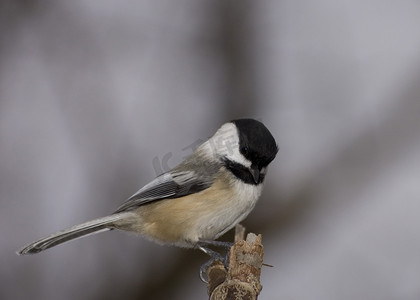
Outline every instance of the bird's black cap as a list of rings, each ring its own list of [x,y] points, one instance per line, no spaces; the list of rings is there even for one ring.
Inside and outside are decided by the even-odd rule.
[[[275,157],[278,151],[278,147],[274,138],[264,124],[254,119],[238,119],[230,121],[235,124],[238,130],[240,151],[245,157],[260,168],[266,167]]]

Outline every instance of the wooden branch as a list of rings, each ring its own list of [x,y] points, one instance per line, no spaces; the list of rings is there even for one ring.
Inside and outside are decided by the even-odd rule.
[[[260,277],[264,254],[261,235],[256,235],[250,232],[247,236],[246,241],[243,240],[245,229],[241,226],[242,228],[236,228],[235,243],[230,250],[229,263],[229,271],[226,270],[221,262],[216,262],[211,265],[208,270],[208,277],[209,281],[208,286],[209,300],[237,300],[241,299],[252,300],[257,299],[262,287],[260,283]]]

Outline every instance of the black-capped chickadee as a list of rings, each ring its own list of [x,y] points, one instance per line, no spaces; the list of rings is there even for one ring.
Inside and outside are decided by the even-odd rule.
[[[207,248],[208,245],[221,245],[215,239],[227,232],[246,217],[254,207],[261,193],[268,165],[275,157],[278,150],[275,140],[269,130],[260,122],[253,119],[239,119],[226,123],[220,127],[214,135],[201,145],[189,156],[173,169],[159,176],[139,190],[127,200],[111,215],[84,223],[56,233],[27,245],[17,252],[20,255],[37,253],[70,240],[99,232],[117,229],[138,233],[159,243],[185,247],[195,247],[212,256],[213,251]]]

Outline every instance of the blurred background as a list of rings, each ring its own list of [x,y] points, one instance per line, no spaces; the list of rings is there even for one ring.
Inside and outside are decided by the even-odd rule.
[[[0,8],[0,299],[207,299],[206,288],[198,278],[199,267],[208,257],[197,251],[160,246],[133,235],[115,231],[75,241],[34,256],[18,257],[14,252],[26,243],[66,227],[110,213],[139,188],[161,172],[174,166],[226,121],[237,117],[252,117],[263,121],[277,139],[280,150],[269,171],[264,192],[256,208],[243,224],[250,231],[263,234],[265,262],[275,267],[263,269],[261,299],[420,299],[420,3],[416,1],[366,1],[182,0],[139,1],[91,0],[58,1],[38,0],[2,0]]]

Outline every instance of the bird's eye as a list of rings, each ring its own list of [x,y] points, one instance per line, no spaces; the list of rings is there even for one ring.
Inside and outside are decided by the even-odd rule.
[[[248,147],[245,146],[241,148],[241,150],[242,154],[246,155],[248,152],[249,151]]]

